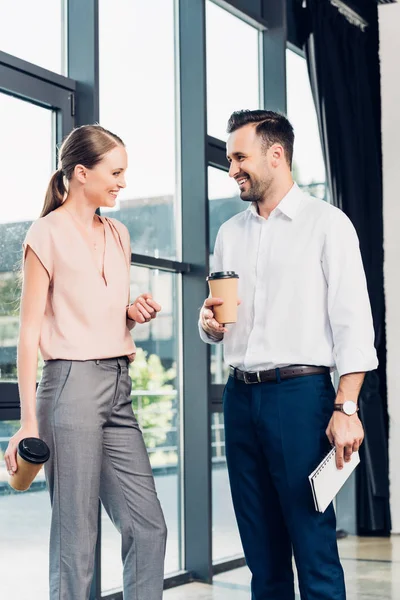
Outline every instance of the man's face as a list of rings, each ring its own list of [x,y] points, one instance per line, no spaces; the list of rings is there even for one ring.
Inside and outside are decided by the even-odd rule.
[[[269,162],[271,148],[267,151],[263,148],[261,138],[257,135],[256,130],[254,125],[250,124],[242,127],[230,134],[227,143],[227,157],[230,164],[229,176],[234,178],[238,184],[240,192],[240,196],[243,201],[255,202],[261,201],[271,185],[273,178],[273,170]]]

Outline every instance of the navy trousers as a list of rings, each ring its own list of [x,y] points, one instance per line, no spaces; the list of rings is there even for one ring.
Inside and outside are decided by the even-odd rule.
[[[292,552],[295,558],[302,600],[346,600],[343,572],[338,555],[336,536],[336,520],[332,504],[322,515],[315,510],[308,476],[331,447],[325,433],[332,412],[335,392],[328,374],[304,376],[280,381],[278,369],[278,382],[247,384],[230,377],[224,390],[224,408],[226,453],[233,503],[247,564],[252,574],[252,600],[295,600],[292,565]]]

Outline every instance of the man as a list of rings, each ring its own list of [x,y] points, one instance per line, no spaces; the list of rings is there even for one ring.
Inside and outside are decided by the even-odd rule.
[[[226,454],[234,507],[247,563],[252,573],[252,600],[294,600],[292,549],[296,563],[302,600],[345,600],[345,584],[337,549],[335,516],[332,504],[323,515],[315,511],[308,476],[328,451],[331,443],[336,446],[338,469],[358,449],[363,439],[363,429],[357,414],[357,399],[366,372],[377,367],[371,312],[357,236],[349,219],[338,209],[301,191],[290,176],[294,138],[292,126],[284,116],[270,111],[257,110],[233,112],[228,124],[227,158],[230,164],[229,174],[238,183],[241,199],[249,204],[248,208],[222,225],[216,239],[213,271],[236,271],[239,277],[238,323],[225,327],[214,319],[213,308],[223,300],[207,298],[200,312],[200,335],[206,343],[224,343],[225,360],[230,364],[230,374],[224,393]],[[329,372],[338,369],[340,380],[337,395],[332,385]]]

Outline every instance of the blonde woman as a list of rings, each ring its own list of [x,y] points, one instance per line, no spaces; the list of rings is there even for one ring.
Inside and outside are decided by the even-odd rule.
[[[52,506],[50,546],[50,600],[88,600],[93,573],[99,498],[122,537],[122,550],[124,599],[160,600],[162,596],[166,529],[142,435],[131,407],[131,381],[128,368],[135,355],[135,347],[129,330],[137,323],[143,323],[155,318],[161,307],[149,294],[143,294],[129,305],[130,238],[127,228],[117,220],[98,216],[95,211],[100,207],[114,207],[119,191],[126,186],[127,153],[121,138],[97,125],[74,129],[60,148],[60,166],[51,179],[41,216],[29,229],[24,244],[24,280],[21,300],[20,335],[18,347],[18,378],[21,402],[21,429],[11,438],[5,457],[10,474],[17,472],[16,449],[20,439],[39,435],[48,445],[52,454],[46,466],[46,475]],[[36,392],[36,376],[38,347],[45,361],[42,378]]]

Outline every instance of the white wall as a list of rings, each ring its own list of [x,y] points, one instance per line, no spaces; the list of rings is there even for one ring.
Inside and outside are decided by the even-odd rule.
[[[381,79],[382,117],[383,157],[383,195],[385,263],[384,267],[386,306],[387,364],[388,404],[390,427],[389,452],[391,497],[392,532],[400,534],[400,65],[400,3],[379,6]]]

